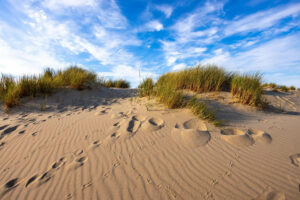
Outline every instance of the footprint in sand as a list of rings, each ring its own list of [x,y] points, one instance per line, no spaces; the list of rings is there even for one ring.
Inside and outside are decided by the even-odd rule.
[[[98,115],[103,115],[108,113],[109,111],[110,113],[111,108],[109,107],[102,107],[100,110],[95,112],[96,117]]]
[[[16,187],[20,184],[20,180],[19,178],[16,178],[12,179],[5,183],[1,188],[0,198],[1,197],[2,197],[8,192]]]
[[[57,171],[58,170],[64,166],[66,162],[66,159],[63,157],[61,158],[57,161],[53,163],[49,169],[50,170],[48,170],[42,174],[38,180],[39,186],[47,182],[54,176]],[[34,181],[32,180],[29,184]],[[34,179],[35,180],[37,177],[34,178]],[[28,179],[27,184],[29,181]]]
[[[30,177],[26,183],[25,187],[28,187],[31,183],[35,182],[36,179],[37,181],[38,175],[35,175],[31,177],[31,179]]]
[[[9,125],[2,125],[4,126],[0,126],[0,130],[6,129],[5,128]]]
[[[272,137],[267,133],[266,133],[263,131],[252,129],[242,130],[235,128],[227,128],[221,130],[221,137],[227,142],[234,145],[239,146],[250,146],[254,144],[254,143],[269,144],[272,142]]]
[[[152,131],[150,132],[156,131],[160,129],[164,126],[164,120],[157,118],[152,117],[148,119],[142,124],[141,128],[145,131]]]
[[[211,138],[210,134],[204,122],[198,119],[190,119],[192,120],[185,121],[182,125],[180,124],[176,124],[174,128],[173,134],[173,138],[174,138],[180,142],[183,142],[188,145],[192,147],[197,147],[206,145],[210,140]]]
[[[129,138],[135,135],[142,126],[142,124],[146,121],[147,117],[145,116],[140,115],[136,115],[129,118],[125,118],[118,122],[114,123],[110,130],[109,131],[111,134],[104,139],[103,143],[105,144],[109,144],[114,143],[117,139],[122,138]],[[152,118],[148,120],[148,123],[152,123],[151,128],[156,129],[158,129],[157,128],[152,128],[158,126],[158,128],[159,129],[161,125],[159,121],[153,118]],[[146,126],[142,128],[145,129],[149,129],[146,127],[151,125],[145,125]]]
[[[227,142],[234,145],[239,146],[249,146],[253,144],[254,144],[254,142],[253,138],[249,135],[248,136],[247,132],[239,129],[233,128],[227,128],[221,130],[221,137]]]
[[[263,131],[251,129],[248,129],[248,135],[250,135],[256,143],[269,144],[272,142],[272,137],[267,133],[266,133]]]
[[[89,147],[89,149],[95,149],[101,145],[100,140],[97,140],[93,142]],[[79,153],[79,155],[80,155],[80,154]]]
[[[111,119],[116,119],[127,118],[128,116],[123,112],[117,112],[119,113],[115,113],[111,115]]]
[[[80,156],[82,157],[77,158],[68,165],[70,166],[66,167],[70,170],[75,170],[84,165],[85,163],[88,159],[88,157],[84,156]]]
[[[276,191],[271,188],[272,187],[267,187],[260,195],[253,199],[256,200],[285,200],[286,198],[284,193],[282,192]]]
[[[300,166],[300,153],[292,155],[291,154],[290,159],[292,164],[298,167]]]
[[[3,131],[1,135],[5,135],[9,134],[17,129],[19,125],[15,125],[17,126],[13,126],[8,128]]]

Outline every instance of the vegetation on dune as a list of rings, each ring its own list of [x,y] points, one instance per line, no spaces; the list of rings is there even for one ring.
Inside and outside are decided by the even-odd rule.
[[[169,108],[189,108],[197,116],[203,119],[213,123],[217,125],[221,125],[216,119],[214,114],[208,107],[205,103],[200,101],[195,98],[188,100],[178,89],[191,89],[192,86],[195,86],[190,79],[189,81],[188,78],[189,71],[185,70],[182,72],[175,72],[166,74],[161,76],[155,85],[153,84],[153,80],[150,78],[145,79],[139,86],[139,96],[141,97],[153,95],[158,99],[158,101],[164,104]],[[189,74],[196,73],[193,72]],[[181,76],[183,74],[184,78]]]
[[[291,86],[290,85],[289,90],[295,90],[297,89],[293,86]]]
[[[156,87],[158,87],[158,93],[163,93],[167,90],[175,90],[187,89],[199,93],[203,92],[222,91],[231,91],[232,95],[238,98],[241,103],[256,106],[261,106],[263,102],[262,95],[261,76],[260,74],[248,75],[245,74],[243,75],[227,72],[223,69],[213,65],[202,66],[198,65],[196,67],[176,72],[173,72],[162,75],[156,83]]]
[[[63,71],[59,71],[55,73],[48,71],[46,76],[52,77],[53,82],[56,87],[68,87],[80,90],[87,88],[91,88],[93,84],[95,84],[97,80],[97,75],[93,72],[91,72],[81,68],[74,66],[76,67],[71,67]]]
[[[209,108],[205,103],[198,100],[198,99],[194,97],[188,101],[187,106],[187,107],[191,109],[192,113],[200,118],[208,121],[212,123],[216,126],[221,126],[222,124],[222,123],[219,119],[218,121],[213,111],[209,109]]]
[[[86,70],[75,66],[71,66],[65,70],[61,70],[56,72],[50,68],[46,69],[42,75],[38,76],[23,76],[19,79],[14,79],[13,77],[2,74],[0,81],[0,96],[6,107],[6,108],[10,108],[19,104],[20,98],[28,96],[35,97],[41,95],[50,95],[54,89],[63,87],[67,87],[76,89],[81,90],[87,88],[91,88],[93,84],[97,84],[97,77],[95,73]]]
[[[188,89],[197,92],[205,92],[225,90],[229,88],[231,79],[233,75],[227,72],[223,69],[213,65],[209,65],[205,67],[198,65],[196,67],[176,72],[172,72],[162,75],[158,81],[158,85],[159,83],[168,81],[175,89]]]
[[[262,78],[260,74],[256,73],[257,74],[249,75],[246,74],[242,75],[235,75],[232,80],[231,85],[231,92],[233,96],[238,98],[239,99],[241,103],[255,106],[262,107],[264,103],[264,101],[262,97],[262,93],[261,78]]]
[[[252,75],[246,74],[240,74],[228,72],[223,69],[213,65],[202,66],[198,65],[199,66],[175,72],[170,72],[162,75],[154,85],[152,79],[145,79],[139,86],[139,93],[140,97],[153,95],[161,102],[165,104],[169,108],[190,108],[195,115],[199,117],[220,126],[221,122],[217,120],[214,114],[205,103],[194,98],[190,100],[184,97],[184,96],[180,90],[190,90],[199,93],[204,92],[227,91],[231,91],[231,93],[234,97],[238,98],[241,103],[262,108],[266,103],[262,95],[263,91],[261,82],[262,76],[257,73]]]
[[[145,78],[139,86],[138,85],[139,91],[139,96],[142,97],[147,96],[151,96],[152,94],[153,89],[154,85],[154,83],[152,79],[153,78],[146,78],[146,80]]]
[[[130,87],[130,83],[128,81],[121,79],[117,79],[119,80],[109,80],[105,81],[105,79],[102,83],[103,86],[109,88],[128,88]]]
[[[290,90],[294,91],[295,90],[297,89],[293,86],[288,87],[284,85],[277,85],[274,83],[266,83],[262,85],[264,86],[262,87],[266,87],[274,89],[271,91],[278,92],[280,89],[280,91],[287,92]]]

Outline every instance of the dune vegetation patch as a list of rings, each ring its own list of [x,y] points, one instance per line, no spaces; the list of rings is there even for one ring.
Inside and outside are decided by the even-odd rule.
[[[64,70],[55,71],[49,68],[45,70],[43,74],[36,76],[31,76],[25,75],[19,78],[15,78],[11,76],[7,75],[1,75],[0,84],[0,97],[4,104],[7,109],[8,109],[19,104],[20,98],[30,96],[28,97],[44,96],[52,94],[53,90],[64,87],[76,89],[81,90],[88,88],[90,89],[94,85],[99,83],[97,79],[97,75],[95,73],[76,66],[72,66]]]
[[[103,80],[102,83],[103,86],[109,88],[128,88],[130,87],[130,83],[128,81],[121,79],[117,79],[119,80]]]
[[[145,79],[139,86],[139,97],[150,96],[155,96],[158,100],[169,108],[184,108],[182,107],[190,108],[195,115],[199,117],[220,126],[221,123],[216,117],[213,111],[202,101],[196,98],[186,98],[181,91],[186,90],[192,91],[198,93],[224,91],[230,91],[233,97],[237,98],[240,103],[261,108],[265,106],[266,102],[263,96],[262,77],[259,73],[251,74],[240,74],[227,71],[215,65],[209,65],[203,66],[200,65],[179,71],[171,72],[161,75],[155,85],[151,78]]]

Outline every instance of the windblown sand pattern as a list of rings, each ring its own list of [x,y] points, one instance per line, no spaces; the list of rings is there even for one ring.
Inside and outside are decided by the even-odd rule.
[[[28,102],[6,114],[1,110],[0,123],[0,199],[146,199],[261,199],[265,200],[276,199],[300,199],[300,145],[299,122],[300,102],[298,94],[290,94],[280,98],[287,102],[285,106],[293,113],[284,113],[256,111],[246,106],[228,103],[220,98],[214,103],[221,108],[216,111],[226,123],[225,127],[217,128],[202,120],[196,118],[187,110],[169,110],[162,107],[155,109],[157,105],[150,106],[151,100],[135,98],[136,90],[126,89],[102,89],[101,90],[81,91],[64,91],[48,97],[47,110],[39,111],[39,99]],[[270,94],[275,106],[279,99]]]

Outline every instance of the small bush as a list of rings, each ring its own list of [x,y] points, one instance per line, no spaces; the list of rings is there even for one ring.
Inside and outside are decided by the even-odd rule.
[[[293,86],[291,86],[290,85],[289,90],[295,90],[297,89]]]
[[[143,81],[138,87],[139,89],[139,95],[140,97],[149,96],[153,93],[154,82],[153,82],[152,78],[148,78],[144,80]]]
[[[269,87],[274,89],[278,87],[277,86],[275,83],[269,83]]]
[[[288,92],[288,88],[285,86],[280,86],[279,89],[284,92]]]

